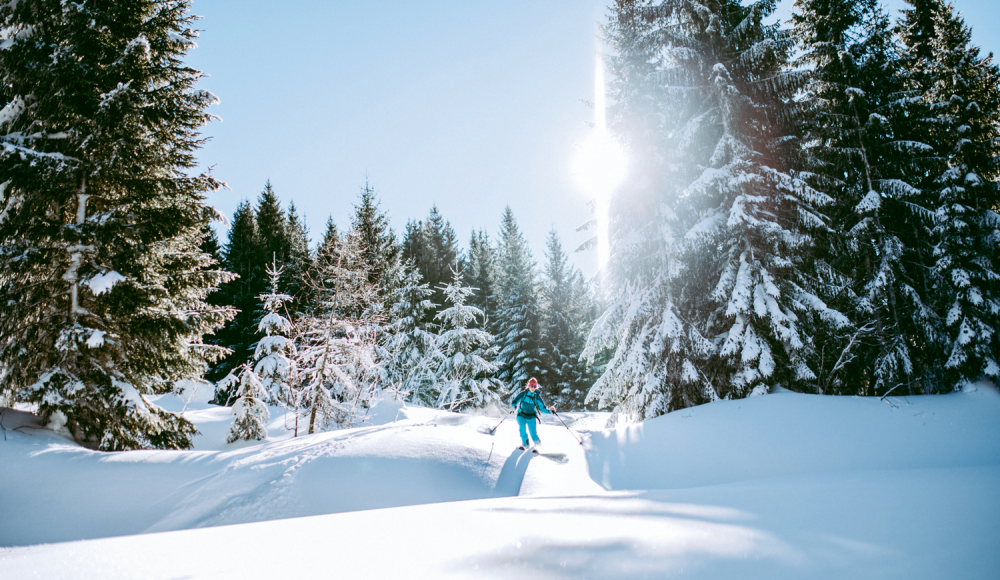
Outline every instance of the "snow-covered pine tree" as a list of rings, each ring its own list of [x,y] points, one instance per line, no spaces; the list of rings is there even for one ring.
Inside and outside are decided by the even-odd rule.
[[[936,372],[936,384],[923,385],[926,392],[947,392],[970,383],[985,375],[997,383],[1000,366],[1000,219],[996,212],[1000,207],[1000,168],[996,161],[1000,156],[1000,73],[990,54],[983,58],[971,41],[971,32],[951,4],[938,0],[906,0],[912,8],[904,10],[899,32],[908,52],[904,61],[912,84],[932,110],[930,127],[923,139],[934,148],[933,157],[940,161],[920,184],[928,207],[935,210],[920,259],[928,274],[933,295],[924,299],[936,312],[927,322],[934,325],[938,340],[928,345],[930,352],[924,363]]]
[[[234,392],[235,401],[231,411],[235,418],[230,427],[227,438],[227,443],[232,443],[238,440],[263,440],[267,435],[267,422],[270,417],[270,412],[264,401],[267,396],[259,377],[253,369],[252,364],[248,362],[234,370],[234,373],[229,375],[219,382],[217,388],[227,392]]]
[[[286,272],[281,282],[280,291],[294,295],[291,277],[294,268],[288,264],[292,259],[293,232],[289,225],[289,218],[282,210],[278,195],[268,179],[257,200],[256,210],[248,201],[241,202],[234,213],[224,254],[224,265],[231,272],[237,274],[239,278],[223,286],[218,299],[239,309],[236,318],[213,338],[212,342],[231,349],[232,353],[213,367],[209,374],[210,379],[223,376],[242,363],[252,360],[258,336],[256,328],[263,314],[258,297],[267,290],[269,284],[265,266],[273,261]],[[222,400],[231,398],[232,393],[224,393]]]
[[[328,216],[322,236],[315,250],[310,253],[309,260],[302,278],[298,312],[307,313],[313,309],[313,282],[321,277],[318,273],[332,265],[325,261],[337,257],[335,247],[340,241],[340,234],[332,216]]]
[[[300,217],[293,202],[290,202],[287,213],[287,228],[289,240],[289,253],[282,272],[281,287],[283,291],[294,298],[287,308],[293,316],[303,308],[305,298],[303,294],[305,277],[311,263],[311,253],[309,247],[309,233],[304,217]]]
[[[434,373],[438,364],[435,344],[436,336],[427,330],[423,321],[427,312],[435,306],[429,299],[432,292],[412,263],[408,262],[406,266],[406,274],[398,288],[394,292],[390,314],[390,321],[385,328],[386,337],[384,345],[386,353],[386,381],[400,391],[408,393],[411,401],[426,406],[433,406],[439,401]]]
[[[618,416],[641,418],[710,400],[702,378],[692,363],[684,364],[687,356],[705,357],[711,352],[711,344],[677,316],[678,302],[670,288],[673,245],[683,231],[674,208],[683,185],[697,178],[698,165],[686,163],[685,154],[703,153],[707,147],[685,126],[701,118],[697,109],[700,95],[684,88],[704,82],[684,68],[685,47],[688,35],[678,29],[679,38],[664,49],[673,36],[670,29],[662,30],[659,21],[646,15],[654,6],[652,0],[618,0],[611,9],[604,31],[605,41],[617,56],[604,59],[609,76],[607,91],[611,106],[608,117],[612,132],[628,150],[629,164],[628,180],[615,192],[610,205],[610,261],[598,278],[599,289],[608,306],[591,329],[584,354],[592,362],[602,354],[611,353],[604,371],[595,383],[586,399],[601,408],[614,405]],[[683,380],[667,381],[687,370]]]
[[[335,246],[339,244],[341,240],[340,234],[336,224],[331,216],[328,217],[325,228],[324,233],[317,247],[314,258],[315,268],[318,269],[331,265],[325,261],[335,259],[336,255]]]
[[[492,322],[491,331],[495,338],[498,351],[497,362],[500,366],[496,376],[510,392],[521,387],[532,376],[539,374],[541,370],[539,358],[540,319],[536,279],[536,266],[526,241],[520,232],[511,208],[507,206],[502,217],[499,246],[497,250],[498,257],[496,291],[496,317]]]
[[[802,134],[802,162],[810,185],[836,199],[829,212],[836,235],[828,238],[820,257],[832,265],[832,286],[843,298],[836,302],[855,322],[855,329],[871,328],[871,334],[856,341],[857,331],[826,342],[834,356],[826,355],[818,384],[827,383],[829,391],[842,393],[883,394],[901,387],[900,393],[925,392],[935,381],[934,370],[927,365],[927,349],[937,341],[922,255],[926,253],[926,230],[933,208],[927,208],[920,186],[934,154],[915,129],[927,127],[921,96],[906,91],[899,47],[891,33],[889,19],[876,0],[797,0],[793,19],[801,50],[799,63],[813,72],[799,100],[806,111]],[[846,361],[839,376],[823,378],[834,365],[833,360]],[[854,350],[846,360],[842,350],[853,345]]]
[[[847,319],[826,307],[812,290],[809,270],[810,230],[826,228],[825,218],[816,209],[831,200],[789,171],[778,147],[787,129],[785,105],[802,83],[804,73],[786,68],[791,39],[778,26],[762,24],[775,7],[773,0],[756,1],[745,6],[734,0],[667,0],[660,3],[617,1],[605,32],[616,55],[607,60],[613,76],[611,130],[630,148],[630,179],[611,201],[611,261],[602,287],[611,304],[592,330],[585,353],[590,358],[608,347],[615,352],[587,399],[615,409],[612,420],[645,418],[721,397],[741,397],[775,384],[798,388],[816,376],[808,364],[812,339],[799,324],[804,317],[815,317],[839,326]]]
[[[383,301],[390,295],[402,274],[399,246],[394,232],[390,227],[388,215],[380,210],[375,190],[366,182],[360,192],[360,200],[356,206],[351,227],[357,232],[362,244],[363,260],[370,265],[369,282],[377,288]]]
[[[426,221],[415,222],[411,220],[408,224],[402,246],[403,258],[413,261],[425,281],[434,292],[431,297],[432,302],[438,306],[427,312],[426,323],[433,324],[437,313],[443,308],[446,300],[443,291],[445,286],[454,282],[454,272],[457,271],[459,250],[456,235],[450,223],[444,219],[437,207],[433,205]]]
[[[486,329],[490,327],[492,321],[495,317],[495,288],[497,275],[495,253],[488,236],[484,229],[471,233],[468,253],[463,262],[462,266],[463,284],[472,288],[473,292],[469,297],[468,303],[476,307],[483,313],[482,320],[477,320],[473,327]]]
[[[370,265],[364,261],[364,246],[357,231],[353,230],[346,236],[320,249],[316,262],[322,268],[314,271],[310,280],[310,292],[313,304],[309,312],[301,316],[298,323],[300,342],[295,362],[299,370],[300,400],[302,405],[310,409],[309,434],[319,429],[352,426],[362,421],[368,407],[382,395],[382,373],[377,360],[382,307],[376,287],[369,282]]]
[[[538,377],[541,383],[551,393],[549,400],[563,410],[582,410],[587,393],[593,381],[588,372],[586,362],[581,356],[585,343],[585,334],[593,323],[589,294],[579,270],[570,267],[557,232],[553,228],[548,235],[545,269],[541,295],[540,365],[542,370]]]
[[[296,353],[295,343],[291,338],[292,324],[285,315],[287,304],[292,301],[292,296],[280,292],[279,287],[282,270],[277,264],[276,259],[272,257],[272,264],[266,268],[270,283],[270,292],[259,296],[265,314],[258,324],[258,332],[264,335],[257,344],[254,356],[255,362],[253,371],[258,376],[265,395],[265,402],[298,408],[293,388],[295,369],[294,361]]]
[[[288,218],[282,210],[279,197],[268,179],[258,198],[255,216],[260,239],[260,250],[267,264],[274,262],[281,268],[287,264],[291,248],[291,242],[288,227]],[[268,276],[264,273],[261,277],[266,288],[268,281]],[[259,269],[264,272],[263,266],[257,265]]]
[[[0,74],[4,99],[0,120],[0,294],[4,306],[0,313],[0,390],[14,394],[17,401],[36,403],[43,419],[68,429],[79,441],[107,450],[145,448],[189,448],[194,428],[186,419],[152,405],[145,396],[168,391],[175,380],[199,376],[221,350],[202,345],[202,336],[221,326],[233,311],[206,304],[207,292],[230,277],[223,272],[206,268],[210,259],[199,247],[202,227],[216,214],[205,205],[205,193],[221,185],[209,175],[195,173],[200,127],[212,118],[206,108],[216,100],[210,93],[193,88],[202,75],[181,62],[197,35],[187,0],[84,3],[27,0],[0,4]]]
[[[436,371],[439,393],[437,406],[451,410],[463,408],[480,408],[499,403],[505,389],[502,383],[492,377],[498,368],[493,359],[497,351],[493,346],[493,336],[483,330],[471,327],[482,313],[478,308],[465,304],[473,289],[462,285],[460,274],[456,272],[453,277],[459,281],[444,288],[446,299],[450,306],[438,313],[437,318],[440,322],[441,330],[436,340],[440,363]]]

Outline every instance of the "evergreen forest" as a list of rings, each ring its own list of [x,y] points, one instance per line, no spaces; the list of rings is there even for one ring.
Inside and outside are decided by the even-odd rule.
[[[190,448],[194,425],[146,400],[193,381],[213,389],[216,404],[234,407],[230,440],[263,438],[272,408],[281,407],[296,435],[361,425],[370,407],[387,398],[450,410],[502,408],[530,377],[538,377],[548,403],[561,410],[607,409],[613,422],[632,422],[720,399],[737,399],[778,389],[817,394],[874,396],[948,393],[979,380],[1000,378],[1000,76],[992,54],[981,54],[955,5],[943,0],[906,0],[907,8],[894,17],[876,0],[794,0],[792,21],[774,22],[776,0],[614,0],[602,25],[608,76],[607,127],[629,156],[629,174],[610,200],[608,264],[589,280],[579,271],[554,228],[543,249],[530,248],[509,205],[493,231],[456,232],[436,206],[397,233],[372,183],[330,196],[352,206],[350,224],[332,220],[314,237],[293,201],[269,181],[230,216],[220,216],[205,200],[224,183],[196,163],[215,96],[195,86],[203,74],[184,64],[198,34],[188,0],[21,1],[0,3],[0,406],[34,405],[45,424],[99,450]]]

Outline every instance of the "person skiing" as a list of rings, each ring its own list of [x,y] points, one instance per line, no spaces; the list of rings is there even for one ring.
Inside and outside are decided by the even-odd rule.
[[[529,445],[528,432],[529,432],[536,448],[540,443],[536,428],[537,412],[552,413],[546,406],[539,391],[539,386],[536,378],[532,377],[528,381],[526,388],[513,399],[512,406],[518,409],[517,418],[522,444],[518,449],[524,450]]]

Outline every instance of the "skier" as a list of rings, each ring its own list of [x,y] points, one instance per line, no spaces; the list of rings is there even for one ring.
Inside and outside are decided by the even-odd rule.
[[[528,431],[536,449],[540,442],[536,429],[536,420],[538,410],[549,414],[553,413],[546,406],[538,390],[539,386],[536,378],[532,377],[528,381],[526,388],[513,399],[512,406],[518,409],[517,420],[522,443],[518,449],[523,450],[529,445]],[[537,449],[532,450],[537,453]]]

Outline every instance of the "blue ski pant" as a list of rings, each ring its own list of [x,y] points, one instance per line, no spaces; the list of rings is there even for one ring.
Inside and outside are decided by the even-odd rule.
[[[530,418],[524,417],[518,414],[517,419],[521,439],[524,446],[528,446],[529,442],[528,437],[528,432],[530,432],[531,438],[535,444],[539,444],[540,442],[536,429],[536,418]]]

